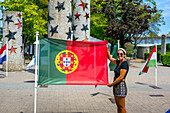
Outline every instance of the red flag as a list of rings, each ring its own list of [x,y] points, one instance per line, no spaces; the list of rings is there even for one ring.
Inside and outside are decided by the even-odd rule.
[[[69,85],[104,85],[108,84],[108,77],[107,56],[107,41],[94,42],[84,41],[71,41],[61,40],[46,38],[47,39],[42,38],[41,40],[40,38],[40,48],[39,69],[39,82],[38,80],[39,85]]]

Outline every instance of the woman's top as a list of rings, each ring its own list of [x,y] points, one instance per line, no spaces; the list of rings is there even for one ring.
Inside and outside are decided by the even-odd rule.
[[[120,75],[120,70],[122,69],[126,69],[127,71],[123,79],[125,79],[129,70],[129,66],[127,62],[128,61],[123,61],[119,66],[120,60],[116,60],[117,65],[114,71],[115,73],[115,78],[118,78]]]

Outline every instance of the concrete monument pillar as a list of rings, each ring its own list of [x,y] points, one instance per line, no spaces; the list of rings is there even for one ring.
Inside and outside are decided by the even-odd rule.
[[[73,30],[72,28],[73,32],[73,41],[78,40],[76,41],[88,40],[86,39],[90,38],[90,0],[73,0],[73,24],[72,26]]]
[[[71,12],[71,4],[70,0],[49,0],[48,9],[48,38],[62,39],[65,40],[71,40],[71,23],[72,19]]]
[[[166,54],[166,36],[164,35],[162,35],[161,42],[161,54]]]
[[[23,67],[23,63],[22,50],[22,14],[21,12],[13,11],[7,11],[3,13],[3,45],[5,45],[8,41],[8,71],[22,71]],[[6,72],[6,62],[7,61],[3,62],[3,68]]]

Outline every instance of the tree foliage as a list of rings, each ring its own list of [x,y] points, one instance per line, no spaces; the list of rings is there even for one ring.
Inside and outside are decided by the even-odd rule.
[[[23,20],[22,22],[23,32],[23,37],[24,43],[29,42],[27,43],[31,42],[31,43],[35,41],[35,32],[38,31],[39,31],[40,36],[46,36],[47,34],[48,23],[47,19],[48,11],[48,0],[37,0],[39,1],[33,0],[9,0],[11,1],[5,0],[5,2],[0,2],[7,10],[5,11],[18,11],[22,12],[22,16]]]
[[[132,41],[133,38],[135,42],[135,46],[136,48],[137,41],[138,39],[142,39],[140,38],[147,35],[153,36],[153,34],[157,34],[157,33],[159,30],[160,23],[164,23],[162,15],[162,10],[157,10],[155,1],[153,0],[143,0],[94,0],[96,1],[95,4],[97,5],[93,5],[92,13],[99,14],[100,14],[105,18],[107,19],[108,25],[106,29],[106,36],[109,38],[120,40],[120,44],[122,48],[126,42]]]
[[[107,26],[107,22],[106,19],[102,18],[104,16],[99,16],[103,14],[99,14],[91,13],[90,18],[90,35],[93,37],[103,40],[106,38],[105,30]],[[91,8],[93,5],[97,5],[95,3],[95,0],[90,0],[91,3],[90,4]]]

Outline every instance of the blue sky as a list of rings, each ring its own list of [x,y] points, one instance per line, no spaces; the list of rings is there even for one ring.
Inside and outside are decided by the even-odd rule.
[[[170,0],[155,0],[157,5],[157,8],[160,9],[164,10],[163,14],[164,20],[166,25],[162,25],[160,28],[161,32],[160,30],[159,35],[166,34],[168,34],[170,29]],[[1,10],[0,12],[0,19],[2,17]],[[0,22],[0,26],[2,26],[2,22]],[[5,0],[0,0],[0,1],[4,1]]]
[[[164,20],[166,25],[162,25],[160,28],[161,31],[160,31],[159,35],[166,34],[168,34],[170,29],[170,0],[155,0],[157,5],[157,8],[160,9],[164,10],[162,14],[163,14]]]

